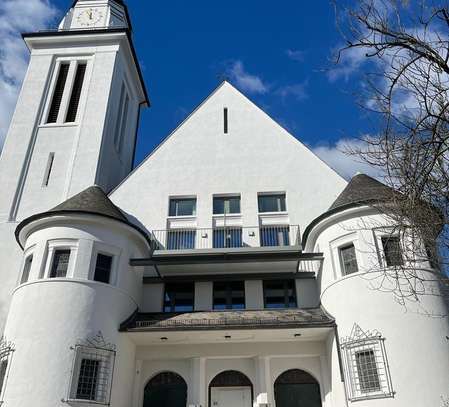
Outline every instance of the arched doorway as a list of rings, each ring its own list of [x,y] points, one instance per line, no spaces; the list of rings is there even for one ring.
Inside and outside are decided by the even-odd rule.
[[[209,388],[209,407],[251,407],[253,402],[253,385],[247,376],[240,372],[232,370],[219,373],[211,382]]]
[[[321,401],[320,388],[318,382],[308,373],[298,369],[293,369],[285,372],[278,377],[274,385],[274,391],[276,407],[322,407]]]
[[[163,372],[152,378],[147,384],[144,391],[144,400],[143,407],[186,407],[187,403],[187,385],[183,378],[177,374],[172,372]]]

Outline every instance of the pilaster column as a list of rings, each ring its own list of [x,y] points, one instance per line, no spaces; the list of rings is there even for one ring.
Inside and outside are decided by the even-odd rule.
[[[259,356],[255,358],[256,377],[256,381],[254,391],[254,407],[265,406],[274,406],[273,385],[271,381],[271,377],[270,358],[267,356]]]
[[[141,388],[141,374],[143,362],[142,360],[136,360],[135,371],[134,381],[133,392],[133,402],[132,406],[135,407],[141,407],[143,404]]]
[[[202,407],[207,407],[207,399],[206,376],[206,358],[201,357],[191,359],[191,387],[189,392],[189,406]]]

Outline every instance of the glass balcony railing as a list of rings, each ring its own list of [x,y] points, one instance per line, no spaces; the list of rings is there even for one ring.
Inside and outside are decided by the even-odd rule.
[[[267,247],[300,246],[300,230],[298,225],[269,225],[271,226],[249,227],[219,227],[207,229],[203,228],[184,228],[160,230],[156,230],[152,232],[152,239],[155,250],[181,250],[204,249],[240,248],[249,247]]]

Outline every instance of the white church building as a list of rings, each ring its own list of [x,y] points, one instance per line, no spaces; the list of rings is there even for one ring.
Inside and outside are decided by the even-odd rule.
[[[376,289],[375,280],[406,262],[400,238],[391,233],[392,222],[373,205],[392,190],[370,177],[359,173],[348,183],[231,84],[223,81],[135,170],[133,164],[140,110],[150,104],[134,48],[128,10],[123,0],[77,0],[56,30],[22,34],[32,56],[0,159],[0,332],[0,406],[9,407],[109,406],[120,407],[440,407],[449,396],[449,321],[446,307],[436,283],[431,294],[403,307],[389,290]]]

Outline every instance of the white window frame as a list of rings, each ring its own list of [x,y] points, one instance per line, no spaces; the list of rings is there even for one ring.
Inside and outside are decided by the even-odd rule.
[[[362,257],[359,248],[359,238],[357,232],[351,232],[334,240],[330,242],[330,251],[332,255],[331,257],[334,273],[334,278],[337,279],[351,276],[356,275],[362,271]],[[340,253],[340,249],[351,244],[354,245],[356,256],[358,268],[358,272],[346,275],[344,272],[342,265]]]
[[[100,282],[94,280],[97,258],[98,254],[112,257],[112,260],[110,276],[110,282],[106,285],[116,286],[118,282],[118,266],[122,250],[119,248],[101,243],[99,242],[95,242],[93,247],[88,279],[93,281],[99,284],[107,284]]]
[[[74,354],[72,372],[70,379],[67,399],[65,401],[82,405],[98,404],[99,405],[110,405],[113,375],[115,367],[115,359],[116,355],[115,346],[105,342],[100,331],[95,338],[87,340],[72,347]],[[103,373],[101,380],[107,382],[107,387],[104,392],[104,397],[100,399],[100,387],[97,382],[97,393],[94,400],[78,399],[77,394],[81,370],[82,359],[96,360],[104,364],[100,368],[99,374]],[[106,362],[109,366],[103,366]]]
[[[273,192],[259,192],[257,195],[257,208],[258,214],[262,216],[266,215],[275,214],[287,214],[288,212],[287,194],[286,191],[277,191]],[[269,196],[276,196],[276,195],[280,196],[284,196],[285,200],[285,210],[273,211],[261,212],[259,206],[259,199],[260,197]]]
[[[21,267],[21,274],[20,272],[19,278],[16,285],[20,285],[25,284],[30,281],[34,267],[36,254],[35,256],[36,246],[37,245],[33,245],[25,250],[23,256]],[[33,259],[29,274],[28,279],[26,283],[21,283],[25,269],[26,262],[27,260],[30,256],[33,256]]]
[[[14,352],[15,350],[14,346],[11,342],[7,342],[3,337],[0,341],[0,363],[6,360],[7,364],[5,375],[3,379],[3,384],[0,390],[0,405],[4,404],[4,399],[8,379]]]
[[[169,196],[168,205],[168,218],[171,219],[194,219],[197,217],[198,213],[198,199],[196,195],[187,195],[183,196]],[[170,215],[170,211],[171,201],[173,200],[195,200],[195,209],[194,214],[190,215]]]
[[[348,400],[353,401],[394,397],[394,393],[393,389],[389,366],[385,346],[385,339],[378,331],[368,332],[363,332],[356,323],[349,338],[343,338],[341,342],[341,346],[344,374]],[[357,355],[362,352],[368,352],[370,351],[374,352],[377,376],[380,386],[379,390],[365,391],[361,388],[360,381],[360,374],[357,364]]]
[[[48,90],[41,120],[40,127],[57,127],[66,126],[64,127],[77,126],[80,122],[81,116],[85,106],[87,93],[92,73],[93,59],[93,55],[81,55],[77,56],[61,56],[56,58],[53,64],[53,69],[52,76]],[[66,117],[69,104],[72,93],[77,67],[80,63],[86,63],[86,71],[83,82],[83,86],[78,107],[77,116],[75,122],[65,122]],[[69,63],[69,69],[57,118],[56,123],[47,123],[49,113],[61,65]]]
[[[400,232],[395,232],[393,227],[380,227],[372,229],[373,237],[375,244],[376,251],[379,264],[380,267],[386,269],[391,269],[399,266],[387,266],[386,258],[382,242],[382,238],[389,237],[398,237],[400,242],[401,252],[404,266],[406,262],[404,255],[403,236],[401,236]]]
[[[47,254],[46,265],[40,278],[50,279],[51,268],[52,268],[55,251],[60,250],[70,250],[70,257],[66,277],[54,278],[52,280],[64,279],[69,278],[75,278],[74,274],[76,267],[76,263],[78,250],[79,246],[79,242],[76,240],[67,239],[63,240],[52,240],[47,242]]]

